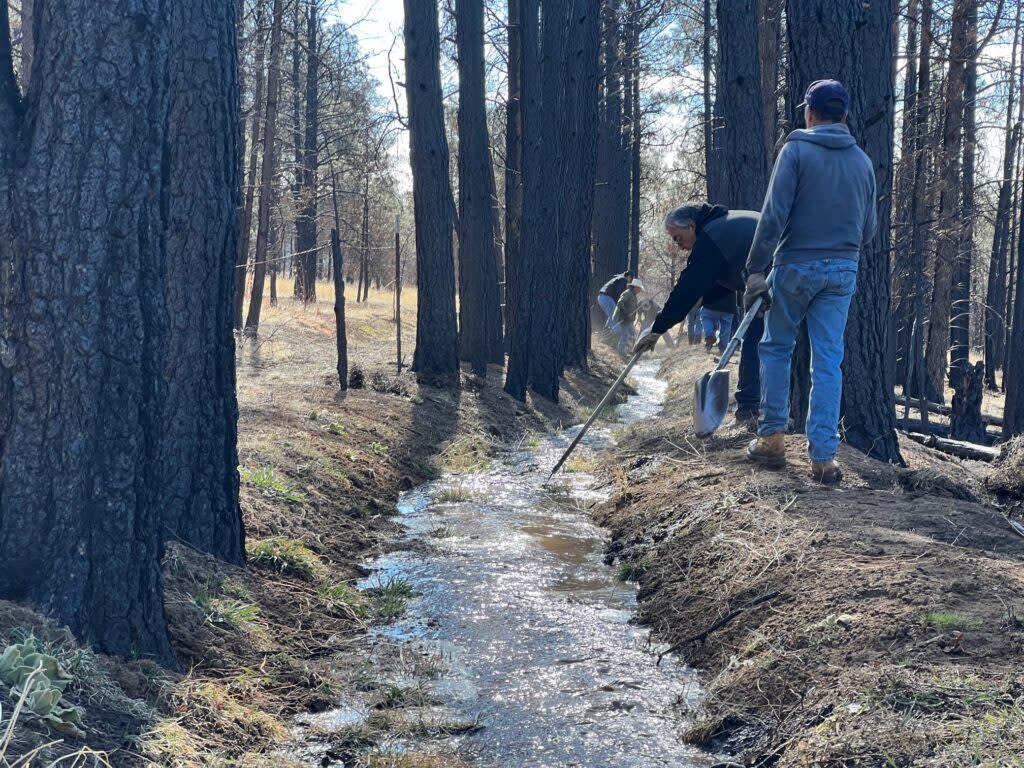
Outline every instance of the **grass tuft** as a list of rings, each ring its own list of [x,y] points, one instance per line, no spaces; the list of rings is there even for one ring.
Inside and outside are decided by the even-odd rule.
[[[471,489],[460,483],[442,488],[435,496],[435,502],[439,504],[453,504],[473,501],[475,498],[475,494]]]
[[[304,546],[301,542],[283,537],[273,537],[266,539],[247,542],[247,553],[250,562],[255,565],[265,567],[285,575],[295,575],[307,581],[316,581],[323,570],[323,565],[315,553]]]
[[[242,468],[240,472],[242,480],[247,484],[257,488],[265,495],[279,498],[293,504],[300,504],[306,501],[306,495],[293,489],[277,476],[272,467],[264,466],[256,468]]]
[[[956,613],[947,611],[937,611],[923,614],[921,618],[922,626],[926,628],[935,628],[944,631],[960,631],[975,630],[981,627],[980,623],[974,620]]]
[[[616,578],[621,581],[628,582],[635,582],[640,580],[650,569],[654,564],[654,559],[650,556],[644,556],[640,560],[633,562],[624,561],[619,563],[616,574]]]

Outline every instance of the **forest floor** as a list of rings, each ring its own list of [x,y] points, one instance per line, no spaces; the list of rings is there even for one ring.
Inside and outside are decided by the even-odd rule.
[[[415,704],[416,675],[428,675],[438,659],[368,656],[364,637],[372,624],[394,622],[409,597],[404,584],[384,583],[359,591],[355,584],[367,573],[361,565],[390,548],[401,528],[394,518],[399,493],[447,471],[464,472],[485,467],[494,451],[580,421],[616,373],[605,362],[595,361],[592,375],[569,376],[560,406],[539,399],[520,404],[502,392],[502,371],[493,367],[486,382],[463,373],[458,389],[421,385],[407,369],[396,375],[392,292],[372,292],[368,303],[347,302],[350,373],[362,383],[338,400],[332,287],[319,285],[320,302],[305,308],[288,298],[265,310],[258,340],[247,340],[238,348],[239,458],[249,568],[236,568],[174,543],[167,547],[164,568],[166,614],[182,671],[173,673],[148,662],[109,659],[78,647],[69,635],[28,610],[0,601],[0,648],[29,634],[64,664],[73,679],[64,700],[83,709],[84,738],[46,747],[43,757],[69,754],[84,744],[105,753],[111,766],[305,766],[324,757],[375,768],[430,768],[462,765],[455,757],[375,752],[376,742],[410,725],[393,716],[396,709]],[[297,730],[296,716],[328,710],[351,688],[378,700],[377,713],[358,734],[339,740],[312,721]],[[12,762],[55,736],[30,718],[21,717],[5,759]],[[405,349],[413,348],[416,308],[414,291],[403,292]],[[0,766],[5,766],[1,736],[9,719],[0,715]],[[2,700],[4,716],[14,703]]]
[[[846,474],[839,489],[824,488],[810,480],[802,438],[788,436],[789,467],[779,472],[754,471],[742,453],[751,435],[733,426],[704,441],[696,438],[691,425],[692,382],[710,363],[705,354],[683,347],[664,360],[663,375],[670,383],[669,401],[660,417],[630,427],[605,463],[616,477],[613,498],[596,510],[597,521],[613,531],[608,556],[629,564],[639,576],[640,620],[651,623],[655,638],[675,646],[688,662],[707,672],[705,697],[685,737],[690,741],[736,757],[720,765],[795,766],[1024,766],[1024,614],[1024,541],[1005,520],[1024,511],[1024,443],[997,467],[954,459],[901,439],[906,469],[880,464],[843,445],[839,457]]]
[[[712,361],[700,348],[683,347],[665,357],[662,374],[671,385],[663,414],[620,431],[618,449],[588,457],[613,493],[593,514],[612,534],[606,558],[639,579],[640,620],[650,623],[654,641],[679,645],[678,654],[706,673],[705,696],[684,737],[729,757],[719,765],[909,766],[1024,765],[1024,687],[1018,675],[1024,652],[1024,543],[1005,522],[1024,508],[1024,450],[997,467],[957,461],[910,442],[901,443],[907,469],[879,465],[844,447],[845,480],[833,491],[809,481],[798,437],[789,438],[790,468],[780,472],[754,472],[741,453],[750,436],[728,426],[706,441],[692,434],[691,383]],[[501,451],[581,421],[616,371],[618,361],[602,349],[590,375],[569,377],[559,407],[539,399],[522,405],[503,394],[497,368],[483,382],[463,373],[458,389],[420,385],[408,370],[396,376],[390,292],[373,293],[368,304],[348,303],[349,363],[364,385],[337,399],[332,294],[320,285],[321,301],[305,309],[288,299],[266,310],[259,339],[238,347],[239,452],[249,568],[231,567],[178,545],[168,546],[165,563],[166,609],[181,671],[97,656],[29,610],[0,601],[0,648],[31,633],[37,646],[59,658],[73,679],[64,698],[82,708],[86,737],[44,749],[51,758],[88,745],[106,753],[109,765],[290,767],[327,759],[370,768],[439,768],[464,764],[429,743],[463,727],[401,717],[418,709],[423,685],[445,660],[398,649],[367,653],[368,630],[399,618],[411,594],[402,582],[367,584],[365,564],[392,547],[400,532],[395,505],[399,493],[442,474],[480,471]],[[55,736],[30,718],[21,718],[5,758],[11,763]],[[374,703],[371,716],[356,730],[335,707],[353,690]],[[424,752],[394,752],[381,747],[405,728]],[[409,338],[415,325],[415,296],[406,294],[402,322]],[[11,703],[4,697],[0,728],[0,767]]]

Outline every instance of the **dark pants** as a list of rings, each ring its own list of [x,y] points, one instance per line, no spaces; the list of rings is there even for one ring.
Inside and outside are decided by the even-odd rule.
[[[739,378],[735,396],[737,407],[736,414],[738,418],[756,417],[760,412],[761,391],[760,382],[760,364],[758,348],[764,332],[764,317],[756,317],[749,327],[742,344],[739,368]]]

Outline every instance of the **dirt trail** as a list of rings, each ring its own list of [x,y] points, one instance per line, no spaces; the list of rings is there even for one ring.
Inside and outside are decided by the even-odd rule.
[[[843,446],[839,457],[848,475],[839,489],[826,489],[810,481],[800,438],[787,438],[791,466],[783,472],[755,472],[741,455],[749,435],[728,427],[706,441],[696,438],[689,423],[692,380],[710,363],[703,353],[682,348],[665,361],[663,373],[671,383],[669,403],[661,417],[631,427],[605,468],[616,477],[614,498],[597,510],[596,519],[614,532],[609,554],[623,562],[641,564],[640,611],[658,638],[677,645],[682,658],[709,671],[706,698],[687,737],[693,742],[733,753],[737,765],[948,766],[1024,764],[1024,685],[1020,681],[1024,628],[1020,616],[1024,583],[1024,542],[1005,522],[1003,504],[984,490],[987,467],[953,460],[912,443],[901,445],[909,468],[885,467]]]

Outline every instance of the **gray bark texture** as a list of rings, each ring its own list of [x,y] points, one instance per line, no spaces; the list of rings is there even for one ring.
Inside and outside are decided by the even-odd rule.
[[[413,184],[418,298],[416,343],[412,369],[421,375],[446,377],[458,375],[454,264],[452,248],[452,214],[448,146],[444,128],[444,116],[439,68],[439,32],[436,0],[405,0],[405,44],[406,90],[409,114],[410,156],[413,174]]]
[[[801,89],[816,79],[833,77],[845,82],[851,92],[850,129],[874,164],[879,194],[877,234],[862,251],[857,292],[852,301],[846,335],[846,356],[844,364],[843,425],[848,443],[883,461],[901,461],[895,427],[893,359],[889,352],[893,334],[890,303],[890,216],[893,151],[895,70],[894,62],[897,3],[893,0],[865,3],[837,3],[826,0],[788,0],[787,9],[791,69]]]
[[[103,651],[173,661],[163,613],[159,555],[166,536],[182,536],[195,545],[239,562],[242,549],[234,436],[234,368],[230,313],[232,263],[238,234],[238,100],[234,3],[192,0],[171,6],[155,0],[134,1],[130,7],[73,0],[37,5],[34,75],[24,116],[11,67],[7,10],[0,11],[0,243],[0,597],[28,602]]]
[[[763,125],[763,106],[759,43],[758,0],[717,0],[717,21],[719,41],[714,109],[714,130],[709,162],[708,190],[710,202],[736,209],[761,210],[769,175],[769,156],[765,150],[764,134],[750,128]]]
[[[261,168],[253,282],[248,310],[245,321],[244,334],[249,337],[257,337],[260,319],[263,293],[268,260],[272,199],[271,188],[275,182],[278,155],[277,142],[278,104],[280,93],[280,80],[283,14],[283,0],[274,0],[273,7],[267,82],[267,98],[263,136],[263,162]]]
[[[459,72],[458,146],[460,291],[460,357],[471,362],[473,371],[477,376],[485,376],[488,362],[504,363],[494,217],[491,200],[492,174],[486,110],[483,7],[479,0],[456,0],[456,31]]]
[[[929,316],[926,353],[927,399],[944,404],[950,342],[950,320],[953,282],[960,248],[961,208],[961,180],[962,130],[965,87],[965,62],[969,9],[974,0],[954,0],[949,52],[950,60],[945,82],[940,159],[938,176],[940,197],[938,219],[937,248],[932,283],[932,298]]]

